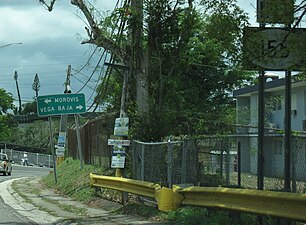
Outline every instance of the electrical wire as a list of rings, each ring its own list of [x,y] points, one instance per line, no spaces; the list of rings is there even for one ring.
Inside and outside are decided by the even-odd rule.
[[[95,67],[91,75],[88,79],[84,84],[77,92],[78,93],[84,89],[84,88],[88,83],[95,73],[98,68],[99,65],[102,59],[104,54],[105,54],[106,50],[104,50]]]
[[[95,112],[98,107],[100,103],[105,97],[107,92],[110,75],[112,72],[112,68],[108,67],[105,75],[101,85],[102,86],[98,93],[97,92],[96,99],[99,99],[95,101],[94,101],[90,108],[88,109],[91,109],[92,108],[95,103],[96,105],[94,109],[93,112]],[[118,29],[116,41],[115,43],[118,44],[121,40],[123,34],[124,28],[126,24],[126,19],[122,19],[123,18],[123,12],[121,15],[121,20],[118,18],[119,19],[115,22],[118,23],[120,21],[119,29]],[[122,6],[120,7],[124,7],[128,5],[130,1],[128,0],[122,0],[120,5]],[[119,7],[120,0],[117,0],[116,6],[115,6],[114,10]],[[113,63],[114,61],[114,57],[112,53],[111,56],[110,62]],[[111,36],[113,36],[115,31],[114,29]],[[102,94],[102,90],[104,90],[104,94],[103,96]],[[101,95],[102,95],[100,98],[97,97]],[[103,88],[104,84],[106,86]]]
[[[93,88],[78,78],[74,76],[71,76],[75,79],[78,80],[78,81],[92,90],[94,90],[94,88]],[[79,93],[78,91],[77,93]]]
[[[92,58],[98,48],[98,46],[96,46],[96,47],[86,62],[81,68],[81,69],[78,70],[74,73],[70,75],[74,75],[81,72],[88,64],[89,62]]]
[[[94,94],[95,93],[96,93],[97,88],[99,84],[98,82],[102,76],[102,75],[104,71],[104,69],[102,68],[98,77],[98,81],[96,83],[94,90],[88,99],[87,102],[89,102],[92,98]],[[107,54],[105,54],[103,66],[105,64],[107,56]]]

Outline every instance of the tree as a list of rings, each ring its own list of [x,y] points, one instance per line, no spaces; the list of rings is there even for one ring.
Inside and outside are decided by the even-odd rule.
[[[9,137],[12,131],[11,129],[16,126],[16,124],[13,120],[12,115],[8,113],[8,110],[12,110],[16,107],[13,104],[14,98],[13,100],[12,94],[6,92],[4,89],[0,88],[0,128],[1,126],[0,133],[0,140],[6,140],[7,137]]]
[[[22,104],[22,109],[21,113],[22,115],[37,114],[37,101],[36,98],[33,102],[29,102]]]
[[[71,3],[79,8],[86,18],[88,23],[87,31],[89,39],[83,42],[97,45],[112,52],[114,62],[119,63],[129,70],[129,115],[133,120],[134,128],[133,132],[134,138],[139,138],[143,140],[157,140],[174,132],[194,134],[198,124],[210,131],[215,131],[219,123],[225,124],[231,117],[226,115],[233,112],[233,102],[230,96],[231,89],[249,78],[249,74],[239,71],[240,47],[240,40],[243,27],[246,23],[247,17],[233,0],[220,1],[212,0],[202,1],[201,8],[195,7],[195,1],[172,1],[168,0],[152,1],[125,1],[121,8],[117,8],[110,16],[99,21],[85,0],[72,0]],[[52,10],[55,0],[46,5],[45,0],[39,0],[43,5],[47,6],[48,10]],[[108,79],[113,82],[122,82],[122,77],[116,80]],[[204,11],[198,11],[204,7]],[[99,90],[104,90],[100,86]]]
[[[8,136],[6,140],[7,140],[13,143],[28,146],[30,146],[42,148],[50,148],[50,129],[48,125],[46,123],[48,122],[42,121],[35,121],[35,122],[31,124],[28,126],[21,128],[15,128],[14,131],[14,135],[12,135]],[[58,128],[58,123],[55,123],[55,125],[53,128],[53,132],[54,134],[58,131],[59,127]]]
[[[32,88],[35,92],[36,100],[38,97],[38,93],[40,89],[40,83],[39,78],[37,73],[36,72],[32,86]]]
[[[7,93],[4,89],[0,88],[0,115],[6,114],[9,109],[13,110],[16,107],[13,104],[14,99],[11,93]]]

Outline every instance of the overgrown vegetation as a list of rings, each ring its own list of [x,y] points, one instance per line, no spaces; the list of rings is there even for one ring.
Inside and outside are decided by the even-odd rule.
[[[102,104],[108,111],[117,113],[121,112],[130,118],[130,138],[146,141],[158,141],[167,136],[174,135],[196,135],[206,133],[224,133],[231,132],[233,128],[227,125],[235,123],[235,103],[231,95],[232,90],[249,82],[253,79],[253,74],[241,69],[241,41],[243,28],[248,25],[248,16],[237,4],[237,0],[231,0],[173,1],[169,0],[129,1],[121,1],[110,15],[99,14],[95,4],[85,0],[71,1],[86,17],[88,38],[84,43],[93,44],[110,52],[110,63],[119,66],[115,70],[113,66],[108,68],[97,88],[95,100],[96,105]],[[52,12],[55,1],[42,0],[39,2]]]
[[[118,206],[115,211],[111,207],[103,206],[115,213],[134,215],[140,216],[149,220],[160,221],[165,224],[200,225],[220,225],[224,224],[229,225],[256,225],[256,216],[245,214],[238,215],[240,214],[213,209],[209,209],[198,207],[182,207],[175,211],[165,213],[158,210],[156,205],[152,203],[140,203],[132,196],[127,203],[118,209]],[[89,186],[89,173],[95,173],[114,176],[114,171],[106,170],[90,165],[84,165],[83,170],[80,170],[80,162],[71,158],[68,158],[57,167],[57,176],[59,182],[55,183],[53,172],[51,173],[42,180],[44,184],[51,188],[55,189],[64,195],[71,197],[79,201],[92,204],[102,198],[109,200],[118,202],[121,198],[120,193],[116,191],[105,189],[98,193],[94,189]],[[264,218],[264,225],[272,225],[276,224],[272,219]]]

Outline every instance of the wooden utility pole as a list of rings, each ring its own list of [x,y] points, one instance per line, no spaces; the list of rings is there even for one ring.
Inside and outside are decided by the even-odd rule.
[[[61,117],[60,123],[59,132],[64,133],[65,137],[65,141],[66,139],[67,130],[68,114],[62,114]],[[65,88],[64,93],[66,94],[71,93],[70,81],[71,73],[71,65],[68,65],[67,73],[66,77]],[[64,156],[62,155],[60,156],[58,156],[57,159],[58,163],[60,163],[64,160]],[[65,146],[64,148],[66,148]]]
[[[133,57],[131,63],[135,69],[132,71],[135,73],[136,83],[136,95],[137,109],[140,115],[144,115],[148,112],[149,108],[149,103],[148,80],[146,68],[146,61],[147,59],[144,54],[143,43],[143,8],[144,0],[132,0],[131,3],[133,21],[131,27],[132,41],[131,41]]]
[[[17,70],[16,72],[15,70],[14,77],[16,84],[17,92],[19,101],[19,105],[18,114],[22,113],[21,112],[22,106],[20,93],[19,88],[18,81],[18,77]]]

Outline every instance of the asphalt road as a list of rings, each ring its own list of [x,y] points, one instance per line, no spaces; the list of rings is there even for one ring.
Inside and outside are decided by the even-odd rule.
[[[2,198],[0,198],[0,225],[36,225],[36,224],[20,214],[16,211],[10,206],[4,203]],[[12,174],[11,176],[6,176],[0,175],[0,182],[2,182],[6,180],[25,177],[34,176],[44,176],[48,174],[51,169],[47,168],[35,167],[29,166],[29,167],[18,165],[13,165],[13,169]]]

